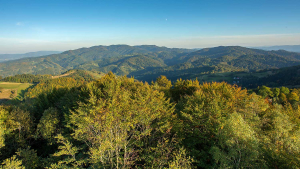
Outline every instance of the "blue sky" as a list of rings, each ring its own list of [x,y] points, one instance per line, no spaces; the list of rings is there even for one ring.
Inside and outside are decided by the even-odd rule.
[[[218,46],[222,45],[261,46],[286,45],[300,45],[300,0],[198,0],[134,0],[65,0],[0,0],[0,53],[19,53],[44,50],[56,50],[60,51],[98,45],[125,44],[132,45],[151,44],[160,46],[190,48],[198,48]]]

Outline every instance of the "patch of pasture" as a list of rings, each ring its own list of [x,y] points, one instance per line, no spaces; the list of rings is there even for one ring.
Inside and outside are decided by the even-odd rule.
[[[24,94],[24,93],[29,87],[33,85],[34,84],[28,83],[21,83],[5,82],[0,82],[0,99],[11,99],[21,95]]]

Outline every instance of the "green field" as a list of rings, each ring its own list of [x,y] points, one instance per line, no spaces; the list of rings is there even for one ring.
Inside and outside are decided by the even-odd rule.
[[[33,85],[34,84],[28,83],[21,83],[5,82],[0,82],[0,88],[7,89],[14,89],[18,91],[18,93],[21,93],[22,90],[25,90],[29,87]]]
[[[20,97],[25,93],[26,89],[27,89],[33,85],[34,84],[28,83],[21,83],[5,82],[0,82],[0,91],[1,89],[0,95],[0,99],[10,99],[11,97],[12,91],[13,91],[16,93],[12,96],[16,97]]]

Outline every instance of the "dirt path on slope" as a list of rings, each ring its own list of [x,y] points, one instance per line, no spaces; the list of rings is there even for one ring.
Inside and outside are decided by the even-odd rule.
[[[71,71],[71,72],[61,75],[56,76],[52,76],[52,79],[63,77],[67,76],[74,73],[76,71]]]

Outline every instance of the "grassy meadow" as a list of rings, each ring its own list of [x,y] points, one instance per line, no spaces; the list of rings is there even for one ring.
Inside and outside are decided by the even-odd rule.
[[[27,89],[33,85],[34,84],[28,83],[22,83],[4,82],[0,82],[0,103],[5,100],[9,100],[13,98],[20,97],[23,95],[26,90]]]

